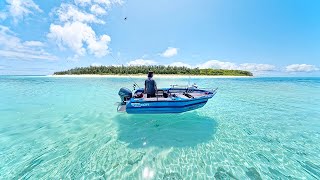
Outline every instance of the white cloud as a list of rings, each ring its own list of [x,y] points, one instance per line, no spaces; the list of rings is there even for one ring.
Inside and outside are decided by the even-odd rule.
[[[287,66],[286,67],[286,71],[289,72],[308,72],[317,71],[320,69],[318,68],[314,65],[302,64],[292,64]]]
[[[11,50],[0,50],[0,57],[2,57],[10,59],[27,60],[54,60],[58,59],[54,56],[48,53],[42,52],[38,52],[34,50],[17,51]]]
[[[235,63],[227,62],[220,61],[216,60],[210,60],[202,64],[197,65],[197,67],[199,67],[201,69],[211,68],[216,69],[229,69],[227,70],[233,69],[237,69],[237,65]]]
[[[0,20],[5,20],[7,18],[7,14],[4,12],[0,12]]]
[[[28,60],[40,59],[47,60],[54,60],[58,59],[54,56],[48,53],[39,46],[29,46],[36,43],[35,42],[39,45],[42,42],[35,41],[26,41],[24,42],[13,33],[8,27],[2,26],[0,24],[0,57],[4,57],[9,59]]]
[[[177,55],[178,51],[178,49],[177,48],[169,47],[161,54],[163,57],[168,57],[166,58],[171,57],[172,57],[176,55]]]
[[[107,13],[107,11],[103,8],[100,6],[96,4],[95,4],[91,6],[90,11],[95,14],[100,15],[108,14]]]
[[[276,70],[276,67],[273,65],[268,64],[264,64],[248,63],[242,63],[244,64],[240,64],[238,68],[240,70],[245,70],[255,72],[268,71],[272,71]]]
[[[110,8],[113,4],[121,4],[119,5],[123,4],[123,1],[121,0],[75,0],[75,3],[78,5],[82,6],[86,6],[94,4],[99,4],[105,6],[106,8]]]
[[[13,18],[15,23],[22,19],[26,16],[35,12],[42,12],[42,11],[37,4],[36,4],[31,0],[6,0],[6,1],[8,4],[8,10],[10,14]]]
[[[126,64],[129,66],[138,66],[147,65],[145,66],[151,65],[155,65],[158,63],[152,60],[137,59],[132,61],[131,61]]]
[[[90,66],[98,67],[103,65],[100,63],[92,63]]]
[[[90,38],[88,41],[88,47],[89,51],[97,57],[102,57],[108,54],[109,52],[108,48],[108,44],[111,40],[110,36],[106,35],[102,35],[98,40],[94,38]]]
[[[201,69],[210,68],[214,69],[218,69],[237,70],[245,70],[253,72],[259,72],[272,71],[276,70],[276,67],[274,65],[266,64],[247,63],[239,64],[234,63],[230,62],[215,60],[210,60],[202,64],[197,65],[196,67],[198,67]]]
[[[72,56],[67,57],[67,61],[73,61],[74,62],[79,61],[80,57],[79,55],[75,54]]]
[[[104,24],[105,22],[99,18],[107,14],[107,9],[111,7],[111,5],[116,4],[121,4],[122,1],[116,0],[76,0],[73,2],[77,5],[62,3],[59,8],[58,8],[51,12],[56,15],[58,22],[50,24],[49,34],[48,32],[47,37],[55,42],[62,49],[66,48],[70,48],[75,54],[73,58],[69,58],[74,60],[79,59],[80,56],[83,56],[88,53],[93,55],[96,57],[101,57],[105,56],[109,53],[109,49],[108,45],[112,39],[106,34],[101,34],[97,35],[91,24]]]
[[[40,47],[45,45],[41,42],[39,41],[25,41],[23,44],[26,46],[30,46],[33,47],[31,46],[36,47]]]
[[[108,35],[104,35],[97,37],[95,33],[91,27],[84,23],[80,22],[74,22],[70,23],[65,23],[64,26],[51,24],[50,28],[50,32],[48,35],[48,37],[56,42],[61,48],[66,46],[72,49],[76,54],[81,56],[85,55],[87,50],[92,54],[93,54],[97,57],[101,57],[106,55],[109,51],[108,50],[108,43],[112,40]],[[86,44],[87,48],[83,45]]]
[[[87,5],[91,4],[91,0],[75,0],[74,2],[78,5],[84,6]]]
[[[114,1],[110,0],[92,0],[97,3],[102,4],[107,7],[110,7],[111,5]]]
[[[59,7],[56,11],[56,13],[58,17],[61,22],[78,22],[93,23],[97,23],[104,24],[105,22],[97,18],[95,15],[88,13],[82,11],[75,6],[70,4],[61,4],[60,9]]]
[[[192,66],[188,64],[181,62],[174,62],[172,63],[168,66],[182,67],[192,68]]]

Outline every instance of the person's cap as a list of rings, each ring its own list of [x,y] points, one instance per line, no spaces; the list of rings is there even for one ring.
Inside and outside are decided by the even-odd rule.
[[[149,71],[148,73],[148,77],[152,77],[153,75],[153,71]]]

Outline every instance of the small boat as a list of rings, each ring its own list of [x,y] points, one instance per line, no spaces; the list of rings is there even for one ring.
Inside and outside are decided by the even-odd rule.
[[[121,88],[118,94],[122,100],[117,109],[118,112],[125,112],[129,114],[149,114],[172,113],[180,113],[197,109],[203,107],[207,102],[210,99],[217,93],[217,89],[200,89],[195,85],[188,87],[180,87],[172,84],[170,88],[161,88],[157,90],[156,97],[148,98],[146,94],[143,93],[144,89],[142,88],[137,89],[133,95],[130,89],[126,88]]]

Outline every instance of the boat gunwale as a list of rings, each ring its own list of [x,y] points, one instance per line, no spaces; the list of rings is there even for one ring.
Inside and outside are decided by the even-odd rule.
[[[171,102],[169,103],[175,102],[173,103],[182,102],[187,102],[199,100],[205,99],[209,99],[213,97],[215,95],[210,96],[204,96],[197,98],[181,99],[172,100],[164,101],[166,100],[150,101],[143,100],[139,101],[133,101],[131,100],[136,98],[131,98],[129,102],[130,103],[149,103],[153,102],[151,103],[164,102]]]
[[[129,101],[129,103],[148,103],[165,102],[171,102],[169,103],[175,102],[173,103],[182,102],[188,102],[198,100],[207,99],[207,100],[212,98],[216,93],[217,92],[217,88],[210,91],[209,91],[202,89],[194,89],[192,90],[203,92],[208,92],[210,93],[204,96],[194,98],[182,99],[163,100],[159,100],[153,101],[155,100],[150,101],[146,100],[144,100],[148,98],[144,98],[142,101],[141,98],[136,98],[132,97]],[[161,88],[161,90],[188,90],[188,88]],[[137,90],[136,89],[135,93],[143,91],[143,88],[141,88]]]

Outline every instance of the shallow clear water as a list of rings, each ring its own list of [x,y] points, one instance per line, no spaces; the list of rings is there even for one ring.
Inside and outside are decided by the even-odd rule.
[[[118,89],[124,86],[131,87],[132,83],[129,78],[66,78],[11,76],[0,76],[0,179],[60,179],[168,179],[316,179],[320,179],[320,78],[267,78],[223,79],[191,79],[201,87],[219,87],[218,93],[201,109],[181,114],[153,115],[132,115],[116,113],[115,102],[119,102]],[[163,87],[172,84],[187,84],[190,79],[156,79],[159,86]],[[142,85],[143,79],[134,79]]]

